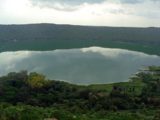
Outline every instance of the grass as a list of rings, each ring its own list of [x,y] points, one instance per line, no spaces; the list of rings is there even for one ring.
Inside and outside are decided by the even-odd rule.
[[[142,93],[141,92],[143,88],[145,85],[145,83],[144,83],[139,80],[133,80],[135,81],[123,82],[116,83],[106,84],[102,84],[90,85],[87,87],[93,90],[97,90],[106,92],[110,93],[113,87],[114,86],[118,86],[124,88],[133,88],[134,86],[135,91],[134,89],[134,94],[138,95]],[[129,91],[129,90],[130,89],[126,90]]]

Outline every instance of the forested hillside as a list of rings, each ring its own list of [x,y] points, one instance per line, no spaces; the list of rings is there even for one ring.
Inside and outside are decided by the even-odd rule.
[[[160,28],[135,28],[113,27],[107,27],[79,26],[67,25],[45,24],[30,24],[26,25],[0,25],[0,51],[26,50],[51,50],[56,49],[77,48],[93,46],[98,46],[114,48],[120,48],[132,50],[145,52],[151,54],[156,54],[160,55],[160,47],[159,49],[160,41]]]
[[[0,77],[0,120],[43,120],[46,118],[51,118],[54,120],[118,120],[159,120],[160,118],[160,71],[160,67],[151,66],[147,69],[138,73],[133,77],[131,78],[130,82],[102,85],[80,86],[70,84],[63,82],[51,80],[47,80],[44,75],[36,73],[27,73],[26,71],[22,71],[18,73],[12,72],[5,76]]]

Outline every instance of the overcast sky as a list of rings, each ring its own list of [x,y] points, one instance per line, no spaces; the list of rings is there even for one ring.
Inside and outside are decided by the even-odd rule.
[[[160,27],[160,0],[0,0],[0,24],[15,24],[38,23],[45,23],[68,24],[89,25],[112,26],[118,26],[149,27],[154,26],[156,27]]]

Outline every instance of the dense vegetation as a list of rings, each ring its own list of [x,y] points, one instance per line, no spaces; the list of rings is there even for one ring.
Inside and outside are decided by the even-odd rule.
[[[12,72],[5,76],[0,77],[0,120],[44,120],[45,118],[49,118],[61,120],[159,120],[160,118],[160,67],[151,66],[147,69],[136,74],[129,82],[104,85],[98,85],[82,86],[74,85],[59,81],[49,80],[46,79],[45,76],[37,73],[27,73],[27,71],[22,71],[18,73]]]
[[[50,24],[32,24],[28,25],[0,25],[0,52],[4,51],[25,50],[52,50],[56,49],[77,48],[88,47],[93,46],[97,46],[113,48],[120,48],[132,50],[136,51],[140,51],[151,54],[155,54],[160,55],[160,28],[133,28],[111,27],[102,27],[80,26],[62,25]]]

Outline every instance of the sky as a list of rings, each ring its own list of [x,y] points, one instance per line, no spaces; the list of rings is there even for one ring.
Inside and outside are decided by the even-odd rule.
[[[137,27],[160,27],[160,0],[0,0],[0,24],[18,24],[41,23],[46,23],[65,24],[82,25],[105,26],[114,26]]]

